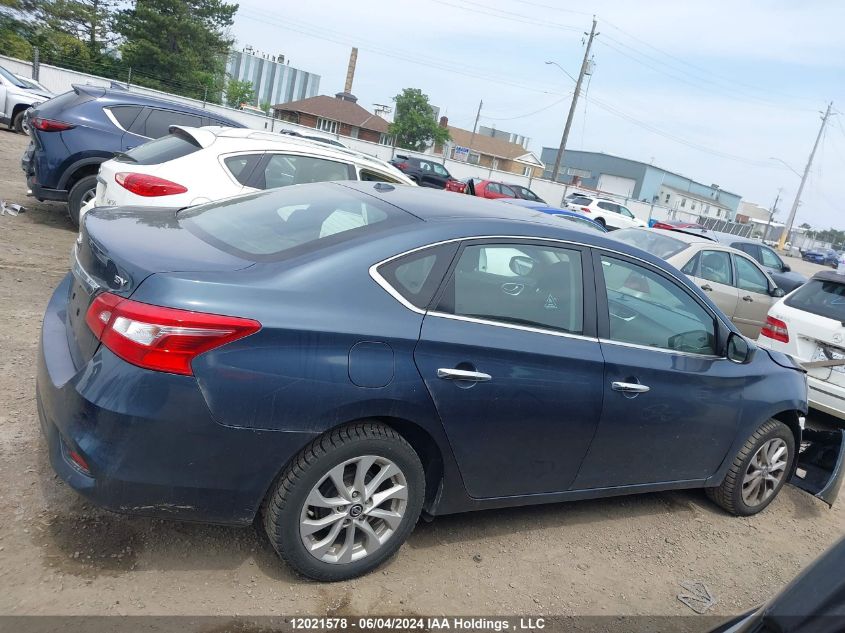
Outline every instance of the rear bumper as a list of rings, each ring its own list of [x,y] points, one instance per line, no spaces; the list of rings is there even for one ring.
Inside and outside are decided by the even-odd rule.
[[[52,189],[39,185],[36,181],[34,175],[31,175],[26,178],[28,188],[32,191],[33,196],[40,201],[58,201],[62,202],[67,201],[69,191],[57,189]]]
[[[840,419],[845,420],[845,388],[812,377],[808,377],[808,399],[810,407],[831,415]]]
[[[149,371],[130,365],[101,347],[83,367],[75,368],[70,354],[64,310],[70,278],[68,274],[54,294],[45,314],[39,353],[36,391],[39,419],[48,444],[51,466],[69,486],[99,506],[118,512],[215,523],[246,524],[252,521],[271,483],[290,458],[314,437],[310,433],[254,430],[224,426],[214,421],[194,378]],[[80,454],[89,466],[90,474],[84,473],[69,457],[70,450]]]

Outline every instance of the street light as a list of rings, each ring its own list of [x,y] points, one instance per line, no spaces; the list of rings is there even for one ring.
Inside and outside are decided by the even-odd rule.
[[[548,65],[552,65],[556,66],[566,75],[571,79],[577,83],[577,79],[567,71],[558,63],[554,61],[546,61],[545,64]]]

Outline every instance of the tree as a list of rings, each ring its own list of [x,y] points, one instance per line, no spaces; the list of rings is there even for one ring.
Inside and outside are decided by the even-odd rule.
[[[134,6],[117,12],[114,30],[126,40],[121,49],[123,62],[133,69],[133,81],[154,88],[164,88],[195,98],[219,99],[223,89],[226,58],[233,41],[229,34],[238,5],[228,4],[223,0],[136,0]]]
[[[38,14],[41,21],[51,30],[73,36],[87,46],[90,58],[95,59],[100,57],[107,46],[116,40],[112,29],[116,0],[39,0],[38,5]]]
[[[231,107],[237,108],[242,103],[252,104],[255,94],[252,82],[244,80],[236,80],[232,79],[227,83],[226,90],[226,103]]]
[[[450,137],[447,129],[438,125],[428,98],[420,89],[407,88],[392,99],[396,104],[394,120],[389,129],[389,134],[394,136],[397,146],[417,151],[424,151],[429,145],[445,143]]]
[[[810,229],[811,227],[811,225],[805,222],[806,223],[802,223],[799,228],[805,229]]]

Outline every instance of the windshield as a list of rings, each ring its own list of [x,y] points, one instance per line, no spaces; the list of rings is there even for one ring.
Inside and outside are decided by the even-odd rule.
[[[667,259],[685,250],[690,245],[680,240],[669,237],[664,234],[653,230],[635,229],[622,229],[612,233],[611,237],[629,245],[634,246],[663,259]]]
[[[0,77],[1,77],[13,85],[17,87],[27,89],[32,87],[29,86],[19,78],[2,67],[0,67]]]
[[[817,279],[812,279],[802,286],[785,300],[785,305],[804,311],[841,322],[845,325],[845,277],[842,282]]]
[[[277,260],[362,236],[367,236],[390,227],[417,221],[410,214],[367,195],[326,183],[291,187],[233,198],[184,210],[177,215],[181,225],[205,241],[226,252],[255,261]]]

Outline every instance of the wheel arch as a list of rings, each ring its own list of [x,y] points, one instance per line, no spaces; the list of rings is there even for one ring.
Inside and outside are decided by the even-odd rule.
[[[20,112],[25,111],[32,106],[31,104],[23,103],[19,103],[14,105],[10,118],[10,128],[13,123],[15,118]]]
[[[102,155],[102,157],[91,157],[77,161],[70,165],[64,172],[60,180],[59,185],[60,189],[70,190],[76,182],[87,176],[98,174],[100,165],[110,158]]]

